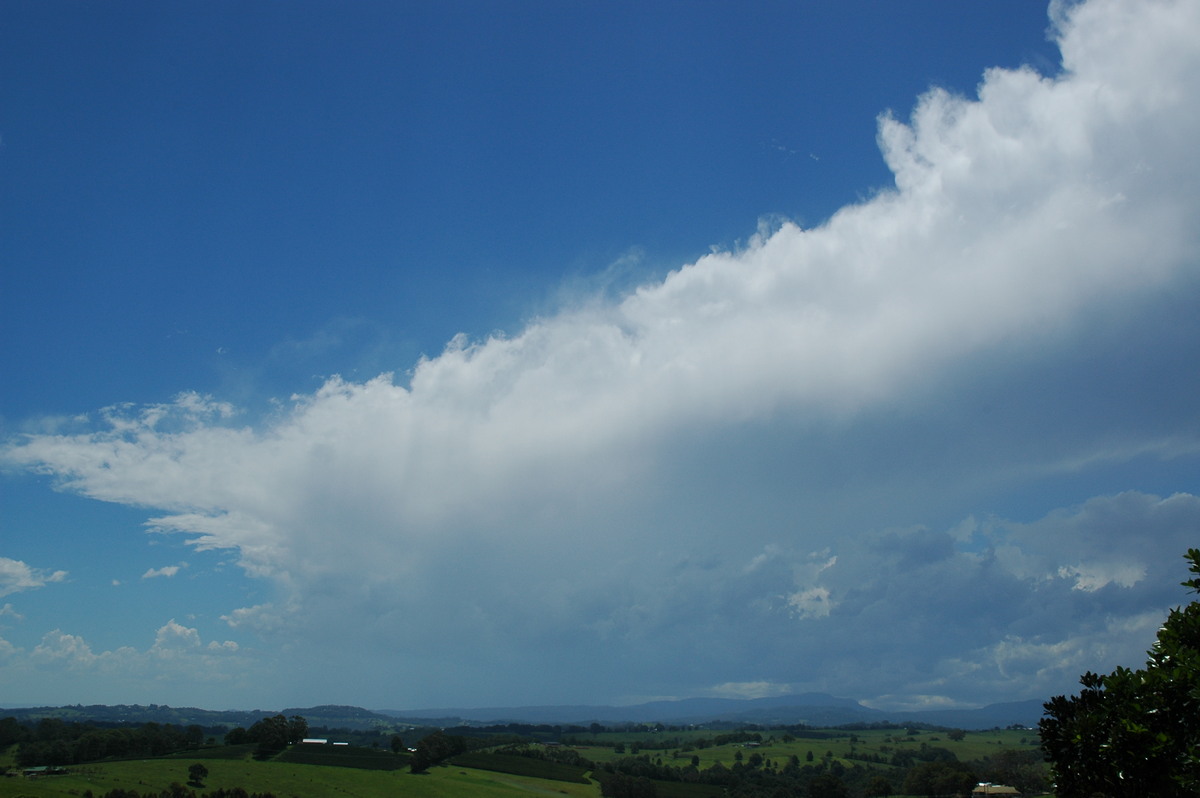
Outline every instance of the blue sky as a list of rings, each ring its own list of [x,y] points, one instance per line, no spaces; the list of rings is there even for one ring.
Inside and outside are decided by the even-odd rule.
[[[826,691],[888,708],[966,706],[1069,692],[1081,672],[1138,664],[1167,608],[1182,601],[1183,550],[1197,544],[1198,171],[1200,18],[1189,2],[1093,0],[1085,3],[692,3],[6,3],[0,10],[0,320],[6,383],[0,395],[0,705],[117,702],[251,708],[346,702],[379,708],[633,701],[646,698]]]

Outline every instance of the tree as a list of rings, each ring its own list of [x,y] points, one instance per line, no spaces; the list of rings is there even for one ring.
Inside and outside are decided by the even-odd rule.
[[[837,777],[828,773],[824,773],[815,777],[808,785],[808,794],[810,798],[849,798],[850,793],[844,783]]]
[[[980,761],[978,774],[981,780],[1011,786],[1025,794],[1042,794],[1048,789],[1043,758],[1039,751],[1030,749],[1019,750],[1011,749],[998,752]]]
[[[206,766],[200,763],[192,764],[188,769],[189,777],[189,783],[199,786],[203,786],[203,781],[208,775],[208,770]]]
[[[193,747],[200,747],[204,742],[204,730],[201,725],[193,724],[186,727],[185,732],[185,738],[188,746]]]
[[[286,718],[281,714],[271,717],[263,718],[251,726],[247,731],[248,740],[258,744],[253,756],[259,759],[267,759],[286,749],[288,742],[288,723]]]
[[[607,798],[655,798],[657,791],[655,785],[650,779],[640,776],[634,776],[618,772],[606,777],[601,783],[601,795]]]
[[[183,785],[173,781],[169,786],[167,790],[159,793],[160,798],[195,798],[195,794]]]
[[[424,773],[429,767],[467,750],[467,742],[464,737],[446,734],[440,730],[432,733],[419,741],[410,760],[410,768],[412,773]]]
[[[1045,704],[1045,715],[1039,724],[1044,753],[1050,762],[1060,798],[1086,797],[1097,794],[1119,798],[1150,795],[1169,798],[1200,795],[1200,601],[1193,600],[1189,605],[1171,610],[1149,652],[1146,668],[1134,671],[1120,666],[1108,676],[1087,672],[1080,679],[1083,688],[1077,697],[1056,696]],[[1192,548],[1185,556],[1193,577],[1180,584],[1200,594],[1200,549]]]
[[[865,791],[865,795],[874,798],[885,798],[893,794],[893,788],[889,780],[885,777],[881,775],[874,775],[868,782]]]
[[[932,796],[969,794],[976,783],[974,775],[966,765],[958,762],[932,761],[918,763],[907,772],[903,784],[903,791],[909,795]]]
[[[308,724],[305,718],[299,715],[295,715],[288,719],[286,724],[287,732],[287,740],[288,744],[293,744],[298,743],[308,736]]]

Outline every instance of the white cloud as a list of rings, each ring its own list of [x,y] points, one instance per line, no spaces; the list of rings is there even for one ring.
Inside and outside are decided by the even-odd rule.
[[[82,637],[64,633],[58,628],[44,635],[41,643],[33,651],[31,657],[32,661],[44,664],[59,663],[74,667],[86,667],[94,665],[100,657],[94,653]]]
[[[144,572],[141,578],[144,579],[163,577],[169,578],[174,576],[183,568],[187,567],[186,562],[179,565],[172,565],[159,568],[151,568]]]
[[[1146,568],[1143,564],[1118,562],[1120,563],[1083,563],[1060,567],[1058,572],[1060,577],[1074,579],[1074,589],[1089,592],[1093,592],[1110,584],[1115,584],[1129,588],[1145,577]]]
[[[753,681],[749,682],[729,682],[713,686],[705,692],[712,697],[739,699],[749,699],[769,697],[789,694],[791,690],[791,685],[778,684],[767,681]]]
[[[108,408],[97,427],[32,434],[5,450],[7,460],[55,476],[64,488],[104,501],[156,508],[150,531],[185,536],[196,548],[233,550],[248,575],[270,582],[272,600],[228,612],[224,620],[277,645],[306,646],[307,656],[354,668],[434,673],[446,690],[478,677],[468,653],[530,673],[533,654],[614,690],[669,690],[668,677],[698,684],[875,685],[880,694],[934,704],[978,678],[998,692],[1022,688],[1014,673],[1048,673],[1066,648],[1100,654],[1112,632],[1099,618],[1139,618],[1170,600],[1162,590],[1199,515],[1195,496],[1104,495],[1029,523],[984,518],[989,500],[1042,479],[1158,456],[1196,456],[1192,402],[1145,406],[1183,390],[1154,357],[1191,363],[1198,341],[1170,330],[1168,310],[1188,319],[1197,284],[1200,165],[1192,155],[1200,130],[1200,4],[1097,0],[1058,11],[1065,72],[1049,79],[1028,69],[987,71],[974,100],[935,90],[922,97],[909,122],[882,117],[878,140],[897,185],[807,231],[789,223],[761,231],[740,251],[714,252],[616,300],[597,299],[533,321],[515,334],[474,341],[463,335],[414,367],[406,385],[389,374],[360,383],[335,378],[263,420],[237,427],[231,405],[189,392],[164,405]],[[192,630],[171,623],[161,629],[155,651],[206,651]],[[84,642],[63,634],[37,648],[41,657],[86,660]],[[1110,364],[1139,375],[1123,381]],[[169,577],[179,565],[145,573]]]
[[[45,634],[37,645],[28,651],[0,638],[0,660],[3,664],[6,684],[20,685],[28,699],[67,703],[87,700],[120,703],[152,684],[155,690],[169,690],[182,697],[201,697],[206,686],[216,685],[233,700],[252,701],[263,680],[252,657],[238,658],[239,646],[233,641],[203,643],[197,629],[186,627],[172,619],[156,631],[153,644],[144,650],[128,646],[98,651],[82,636],[55,629]]]
[[[60,570],[51,572],[32,568],[24,562],[0,556],[0,597],[28,590],[42,587],[50,583],[64,582],[68,572]]]
[[[159,652],[181,649],[199,649],[201,645],[199,634],[196,629],[182,626],[173,619],[157,631],[155,642],[151,650]]]
[[[793,614],[799,618],[816,618],[828,616],[835,605],[830,598],[830,591],[823,587],[812,587],[791,594],[787,598],[787,603]]]

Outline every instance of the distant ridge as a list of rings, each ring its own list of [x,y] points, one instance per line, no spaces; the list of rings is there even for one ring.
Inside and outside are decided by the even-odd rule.
[[[359,730],[397,725],[397,719],[358,707],[327,705],[305,708],[289,708],[281,710],[210,710],[191,707],[172,707],[165,705],[152,704],[147,706],[137,705],[71,705],[67,706],[0,709],[0,717],[14,717],[20,720],[39,720],[45,718],[53,718],[68,722],[86,722],[110,725],[133,725],[151,722],[181,726],[198,725],[209,729],[242,727],[247,728],[263,718],[280,714],[288,716],[299,715],[305,718],[310,726]]]
[[[632,723],[701,724],[721,721],[762,725],[790,725],[833,726],[858,723],[913,723],[969,729],[985,729],[1015,725],[1034,727],[1042,714],[1042,699],[988,705],[977,709],[901,711],[883,711],[867,707],[855,700],[822,693],[806,693],[755,699],[695,698],[650,702],[629,706],[556,705],[483,708],[440,708],[417,710],[378,710],[382,714],[414,721],[477,724],[520,723],[549,724]]]
[[[640,723],[661,723],[673,725],[733,724],[834,726],[879,723],[916,724],[973,730],[1013,726],[1035,727],[1042,714],[1042,700],[999,703],[976,709],[936,710],[890,712],[868,708],[856,700],[819,693],[806,693],[755,699],[694,698],[648,702],[631,706],[571,705],[395,710],[370,710],[355,706],[329,705],[278,710],[212,710],[170,707],[165,705],[84,705],[6,709],[0,708],[0,717],[15,717],[21,720],[56,718],[69,722],[95,722],[111,724],[137,724],[150,722],[232,728],[236,726],[248,727],[262,718],[278,714],[303,716],[311,726],[360,730],[408,726],[434,726],[518,724],[574,725]]]

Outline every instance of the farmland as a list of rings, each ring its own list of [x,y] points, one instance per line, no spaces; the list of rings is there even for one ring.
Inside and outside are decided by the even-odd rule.
[[[27,796],[31,798],[77,798],[89,792],[98,798],[113,789],[133,790],[144,796],[170,790],[172,784],[186,784],[189,764],[203,762],[208,771],[201,787],[190,787],[198,795],[215,790],[240,788],[250,793],[271,793],[279,798],[393,798],[398,795],[414,798],[446,798],[454,796],[477,796],[481,798],[510,798],[516,795],[599,796],[599,789],[591,784],[579,784],[451,766],[431,768],[428,774],[414,775],[405,768],[392,770],[328,764],[304,764],[282,756],[274,760],[256,761],[246,752],[237,752],[237,758],[221,758],[222,749],[213,749],[198,756],[101,763],[71,767],[67,774],[32,778],[13,776],[0,779],[0,796]],[[348,758],[371,759],[371,752],[350,750],[343,754]],[[295,757],[302,759],[308,755],[300,750]]]
[[[113,790],[137,791],[142,796],[161,794],[188,782],[188,766],[201,762],[208,769],[202,785],[188,785],[196,795],[239,788],[249,793],[270,793],[279,798],[410,796],[417,798],[535,795],[600,797],[602,781],[639,778],[660,798],[717,798],[733,782],[715,783],[710,774],[727,773],[750,782],[767,782],[803,771],[835,774],[856,787],[851,794],[863,794],[870,779],[878,775],[891,783],[899,796],[907,768],[931,761],[976,763],[976,772],[995,776],[1007,766],[1016,778],[1043,771],[1036,732],[1022,729],[962,732],[922,729],[784,729],[729,731],[646,728],[562,736],[562,741],[473,748],[419,774],[410,773],[408,756],[371,747],[294,745],[264,761],[254,758],[254,745],[210,746],[161,757],[74,765],[65,774],[29,778],[15,774],[0,780],[0,796],[57,797],[93,795],[98,798]],[[13,748],[0,761],[15,773]]]
[[[947,749],[960,761],[974,761],[994,756],[1003,751],[1036,751],[1040,741],[1035,730],[1015,729],[965,732],[960,740],[951,739],[948,732],[916,729],[812,729],[808,730],[765,730],[752,732],[762,739],[714,745],[719,738],[730,733],[707,730],[610,732],[597,735],[578,735],[578,741],[592,743],[577,746],[582,755],[595,762],[613,761],[624,756],[646,754],[666,762],[699,758],[699,768],[707,768],[720,761],[727,767],[755,752],[765,759],[785,761],[795,755],[802,761],[826,759],[839,760],[848,765],[855,761],[868,764],[873,756],[885,763],[909,753],[917,754],[932,747]]]

